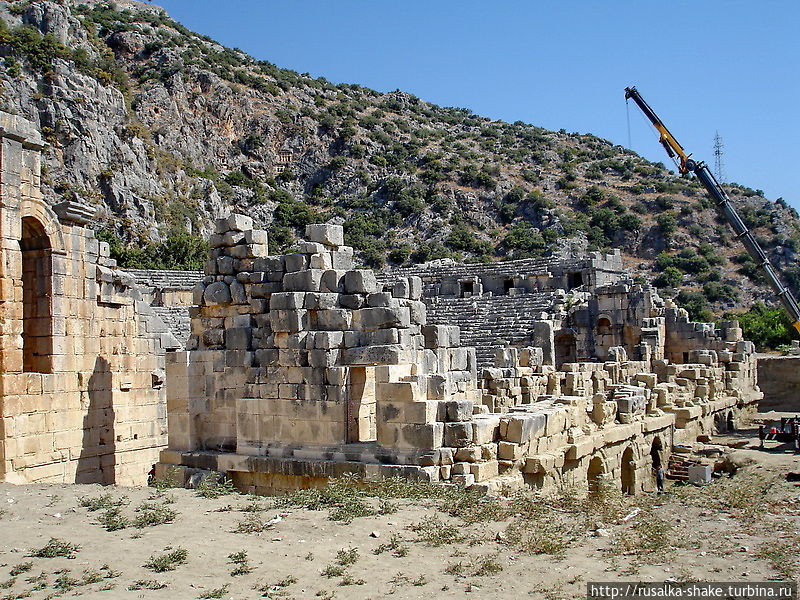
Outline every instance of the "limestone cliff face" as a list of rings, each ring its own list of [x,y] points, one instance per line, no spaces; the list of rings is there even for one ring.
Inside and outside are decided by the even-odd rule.
[[[283,70],[186,30],[155,6],[131,1],[117,3],[116,9],[92,0],[36,0],[21,2],[0,1],[0,19],[6,24],[0,42],[5,68],[0,71],[0,108],[37,122],[49,144],[43,180],[48,201],[75,198],[101,207],[99,225],[136,244],[162,239],[169,230],[182,229],[208,236],[214,219],[235,210],[252,216],[257,226],[270,228],[274,244],[286,243],[307,222],[339,219],[362,261],[372,266],[417,262],[445,256],[489,258],[535,256],[575,238],[592,247],[621,247],[634,271],[648,272],[658,252],[692,248],[697,256],[722,255],[721,282],[741,289],[738,300],[745,303],[765,293],[733,272],[742,267],[727,260],[742,253],[695,184],[600,138],[488,120],[466,110],[437,107],[403,92],[380,93],[353,85],[338,85]],[[798,223],[791,210],[738,186],[731,191],[781,266],[793,265],[800,242]],[[702,266],[699,274],[686,267],[683,284],[699,288],[710,269]],[[40,40],[22,25],[48,35]],[[722,299],[718,307],[733,306],[734,299]]]

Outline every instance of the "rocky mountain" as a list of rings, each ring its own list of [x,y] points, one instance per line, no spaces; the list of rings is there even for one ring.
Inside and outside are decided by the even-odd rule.
[[[464,109],[437,106],[400,91],[381,93],[357,85],[339,84],[280,68],[187,30],[157,6],[126,0],[115,4],[85,0],[0,1],[0,109],[36,121],[48,142],[43,170],[46,198],[54,203],[70,197],[99,207],[98,225],[123,264],[190,266],[204,251],[196,236],[208,235],[213,219],[232,210],[247,213],[271,232],[271,244],[285,248],[306,223],[339,219],[362,262],[375,268],[448,257],[464,260],[496,260],[578,249],[620,248],[633,272],[650,277],[664,290],[682,291],[678,299],[699,315],[709,301],[715,310],[749,305],[755,298],[769,298],[755,268],[697,183],[594,135],[549,131],[529,124],[492,121]],[[728,188],[744,218],[796,290],[800,271],[795,265],[800,242],[800,223],[794,210],[751,189],[735,185]]]

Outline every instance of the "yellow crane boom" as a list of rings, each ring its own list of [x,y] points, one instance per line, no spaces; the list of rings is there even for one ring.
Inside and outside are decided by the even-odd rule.
[[[728,196],[705,163],[693,160],[689,156],[657,115],[642,97],[635,87],[629,87],[625,89],[625,100],[631,99],[636,103],[660,134],[660,141],[670,158],[678,158],[680,174],[692,173],[698,178],[717,205],[721,209],[736,235],[741,241],[749,254],[760,267],[772,289],[791,319],[793,327],[800,333],[800,307],[789,289],[784,286],[769,259],[735,209]]]

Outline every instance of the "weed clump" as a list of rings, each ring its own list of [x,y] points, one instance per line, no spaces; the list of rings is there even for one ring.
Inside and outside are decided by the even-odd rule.
[[[28,561],[27,562],[21,563],[11,568],[10,573],[12,577],[28,572],[32,569],[34,562]]]
[[[184,548],[179,548],[158,556],[153,556],[142,566],[155,572],[163,572],[175,570],[178,566],[187,562],[188,552]]]
[[[467,563],[460,561],[448,564],[444,571],[445,573],[456,577],[475,576],[490,576],[495,575],[503,571],[503,566],[500,562],[498,556],[493,554],[474,557]]]
[[[202,478],[196,489],[197,495],[207,499],[214,499],[219,498],[225,495],[236,493],[237,491],[232,482],[227,479],[223,479],[219,473],[210,473]]]
[[[417,541],[421,542],[427,545],[436,547],[468,541],[469,538],[456,526],[445,523],[437,516],[433,516],[424,519],[418,523],[410,525],[408,529],[418,534]]]
[[[354,564],[358,561],[359,557],[359,553],[357,548],[351,548],[347,549],[341,549],[337,551],[336,560],[337,563],[343,566],[349,566]]]
[[[246,518],[238,522],[236,527],[233,531],[234,533],[251,534],[256,534],[261,533],[273,527],[273,523],[264,520],[257,514],[249,513]]]
[[[253,568],[250,566],[246,551],[242,551],[229,554],[228,557],[229,561],[228,562],[234,566],[230,573],[231,577],[246,575],[252,572]]]
[[[91,513],[103,509],[112,509],[116,507],[120,507],[126,505],[128,502],[127,496],[123,496],[118,499],[114,499],[110,493],[106,493],[96,497],[79,497],[79,505],[84,508],[87,508]]]
[[[137,528],[144,528],[173,522],[177,515],[176,511],[162,504],[143,502],[136,510],[137,514],[132,524]]]
[[[213,599],[218,599],[223,597],[227,592],[230,586],[229,584],[225,584],[219,588],[212,589],[202,593],[198,598],[202,600]]]
[[[71,557],[80,549],[80,546],[55,538],[50,538],[47,544],[41,548],[32,551],[31,556],[41,558]]]
[[[381,544],[373,550],[373,554],[379,555],[385,552],[390,552],[393,556],[398,558],[407,556],[409,549],[408,545],[403,543],[402,538],[396,534],[392,534],[388,543]]]
[[[135,591],[144,589],[153,590],[165,589],[169,585],[165,582],[154,580],[135,580],[127,589],[130,591]]]
[[[107,531],[115,531],[123,529],[129,526],[130,522],[126,516],[122,512],[120,506],[115,506],[104,511],[97,520]]]
[[[620,552],[637,556],[652,555],[666,552],[670,546],[670,535],[671,525],[653,513],[643,512],[637,518],[637,520],[631,528],[620,533],[618,541],[618,548]]]

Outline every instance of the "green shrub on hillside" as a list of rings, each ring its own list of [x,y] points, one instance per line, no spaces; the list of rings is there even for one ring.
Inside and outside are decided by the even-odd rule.
[[[679,269],[673,266],[667,266],[653,281],[653,285],[660,289],[667,288],[676,288],[683,282],[683,272]]]
[[[502,242],[501,246],[508,251],[512,258],[521,258],[538,257],[543,254],[547,246],[544,236],[530,225],[526,222],[521,222],[514,225],[508,232]]]
[[[492,253],[493,249],[492,245],[487,241],[479,239],[472,230],[470,230],[466,225],[460,224],[453,227],[445,242],[448,247],[453,249],[472,253],[478,256],[488,256]]]
[[[729,312],[724,315],[725,319],[737,319],[742,327],[744,338],[753,342],[759,350],[775,349],[782,345],[789,344],[794,339],[798,339],[798,333],[791,324],[789,317],[783,309],[770,307],[759,302],[754,304],[749,311],[741,313]]]
[[[203,238],[190,234],[184,230],[171,232],[164,241],[157,243],[151,243],[138,247],[124,244],[116,234],[107,230],[101,230],[96,233],[98,239],[109,243],[112,258],[116,260],[119,266],[125,268],[157,269],[198,270],[202,269],[207,258],[208,248],[207,242]]]
[[[713,320],[713,316],[708,307],[708,302],[704,294],[701,292],[689,290],[681,290],[675,300],[678,306],[687,310],[691,321],[710,322]]]

